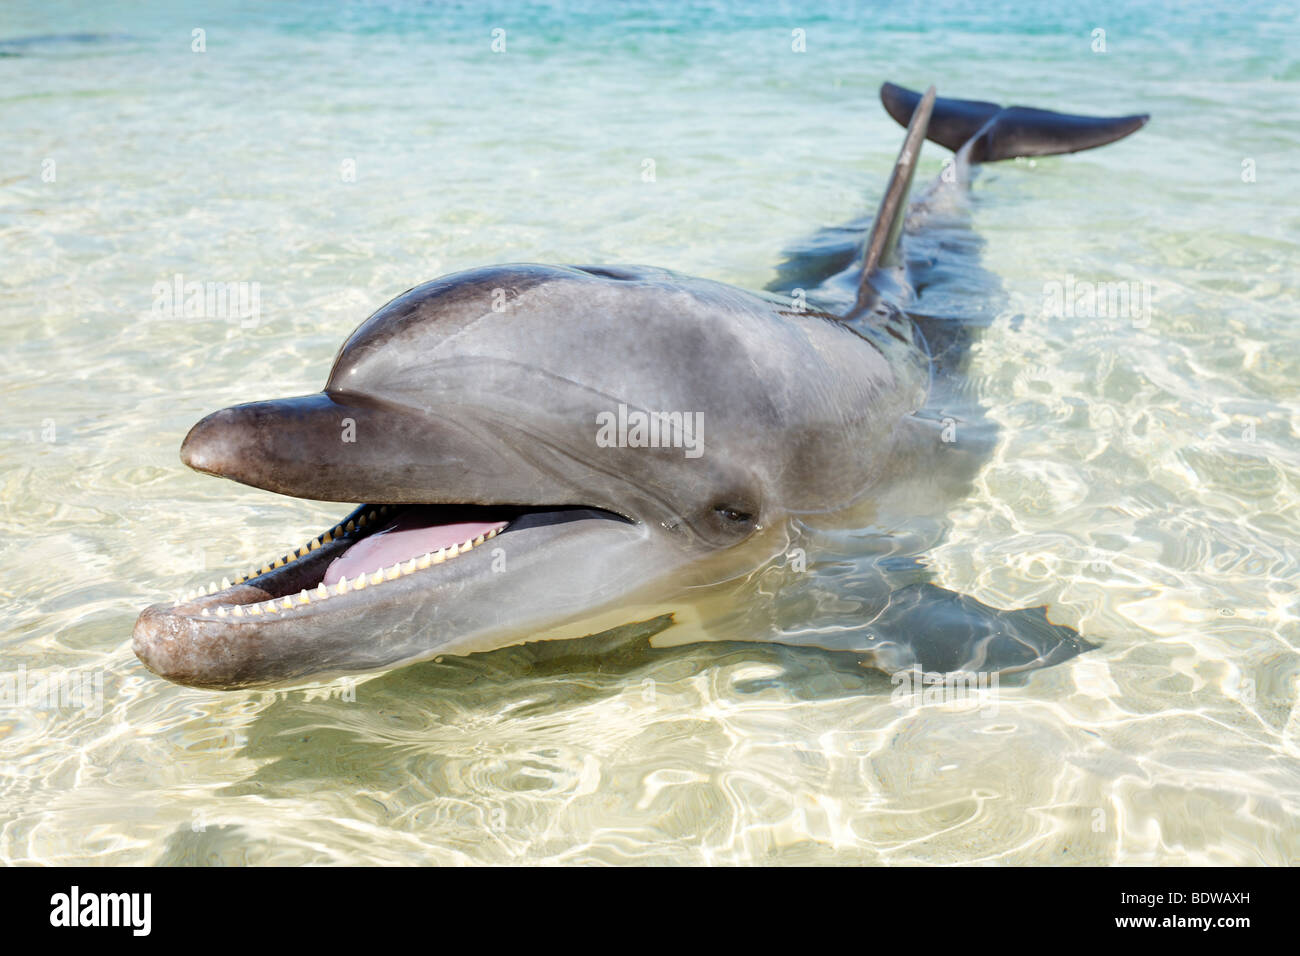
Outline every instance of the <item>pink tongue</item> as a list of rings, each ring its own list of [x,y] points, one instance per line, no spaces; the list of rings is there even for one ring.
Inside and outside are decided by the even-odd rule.
[[[328,566],[322,582],[326,585],[336,584],[342,576],[351,580],[362,573],[368,573],[467,541],[505,527],[508,522],[466,522],[447,524],[434,524],[435,517],[429,509],[409,508],[400,512],[396,519],[349,548]]]

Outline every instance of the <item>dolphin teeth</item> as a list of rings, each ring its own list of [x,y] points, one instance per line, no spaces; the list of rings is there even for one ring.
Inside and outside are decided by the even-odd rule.
[[[322,599],[379,584],[444,561],[485,540],[482,536],[475,541],[468,541],[416,557],[367,574],[360,574],[350,582],[343,576],[332,588],[322,581],[314,588],[301,590],[295,600],[288,596],[247,605],[227,605],[201,609],[201,615],[230,616],[239,617],[272,613],[311,603],[313,598]],[[180,593],[178,604],[192,601],[199,597],[224,591],[308,557],[325,546],[373,524],[380,518],[398,511],[399,505],[378,505],[337,524],[294,550],[236,577],[233,583],[227,576],[205,587]]]
[[[486,539],[485,535],[481,535],[473,540],[472,544],[476,546],[482,544]]]
[[[201,616],[209,616],[209,607],[203,607],[200,612]]]
[[[432,563],[441,563],[446,560],[446,549],[440,549],[432,553],[431,559]]]
[[[456,557],[459,553],[459,546],[456,544],[452,544],[446,549],[448,553],[448,557]]]

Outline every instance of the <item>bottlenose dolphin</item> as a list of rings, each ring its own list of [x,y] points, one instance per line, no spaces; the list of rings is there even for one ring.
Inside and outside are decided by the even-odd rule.
[[[965,190],[977,163],[1082,150],[1114,141],[1141,127],[1148,117],[1093,118],[918,94],[886,83],[881,100],[908,133],[869,232],[855,225],[814,238],[761,294],[646,266],[495,265],[450,275],[413,288],[382,307],[347,338],[318,394],[234,406],[202,418],[182,442],[181,459],[193,469],[298,498],[365,503],[304,546],[180,601],[144,609],[134,628],[134,651],[150,671],[184,685],[227,689],[318,680],[539,640],[577,637],[670,613],[676,623],[658,636],[666,643],[706,640],[778,641],[852,652],[878,668],[1014,672],[1059,662],[1091,646],[1072,630],[1049,622],[1043,609],[999,610],[932,584],[917,557],[943,533],[937,516],[973,473],[988,432],[959,383],[970,323],[920,313],[916,277],[932,256],[961,249]],[[953,160],[909,210],[909,188],[924,138],[954,150]],[[959,421],[963,441],[944,438]]]

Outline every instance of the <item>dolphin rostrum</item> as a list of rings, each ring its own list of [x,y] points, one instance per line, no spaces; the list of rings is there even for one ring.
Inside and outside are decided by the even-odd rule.
[[[1072,152],[1112,142],[1142,127],[1148,117],[1093,118],[917,94],[886,83],[881,100],[908,133],[872,226],[827,230],[784,264],[778,281],[763,294],[643,266],[496,265],[445,276],[408,290],[373,314],[344,342],[321,393],[229,407],[199,421],[184,440],[180,457],[191,468],[297,498],[364,503],[307,544],[185,599],[144,609],[134,628],[134,651],[150,670],[179,684],[227,689],[318,680],[538,640],[574,637],[668,613],[678,622],[662,635],[668,644],[711,639],[776,641],[852,652],[877,668],[1014,672],[1059,662],[1091,646],[1072,630],[1049,622],[1043,609],[1001,611],[932,584],[915,557],[937,542],[942,505],[965,488],[989,431],[959,385],[970,322],[927,314],[917,275],[933,252],[969,253],[969,230],[960,213],[974,165],[1008,158]],[[908,207],[910,185],[925,138],[955,151],[937,182]],[[956,420],[966,429],[965,448],[940,436]]]

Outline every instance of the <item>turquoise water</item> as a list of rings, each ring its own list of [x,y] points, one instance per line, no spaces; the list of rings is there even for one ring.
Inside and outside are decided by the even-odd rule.
[[[5,4],[0,21],[0,327],[6,347],[2,388],[4,676],[86,674],[92,706],[0,705],[0,860],[10,863],[817,862],[1295,863],[1300,853],[1299,571],[1299,213],[1292,174],[1300,146],[1300,30],[1290,5],[1082,4],[837,4],[811,16],[794,4],[231,5],[208,13],[43,2]],[[949,94],[1087,113],[1151,112],[1153,122],[1131,140],[1093,153],[990,167],[976,183],[975,224],[1008,297],[975,350],[971,374],[1001,438],[930,562],[940,583],[1002,608],[1043,604],[1101,648],[1002,692],[996,719],[941,705],[896,707],[888,688],[814,656],[708,647],[603,662],[522,649],[404,669],[355,687],[215,695],[170,686],[146,674],[129,650],[138,610],[325,528],[338,510],[237,487],[184,470],[175,451],[194,420],[229,403],[318,390],[343,337],[381,303],[425,278],[493,261],[644,262],[757,288],[767,283],[786,243],[873,207],[901,138],[875,97],[884,79]],[[1053,317],[1044,307],[1044,283],[1067,280],[1147,282],[1154,291],[1150,322]],[[155,284],[179,274],[193,281],[259,283],[258,321],[157,315]],[[944,151],[927,146],[922,173],[938,172]],[[805,30],[807,53],[792,52],[792,29]]]

